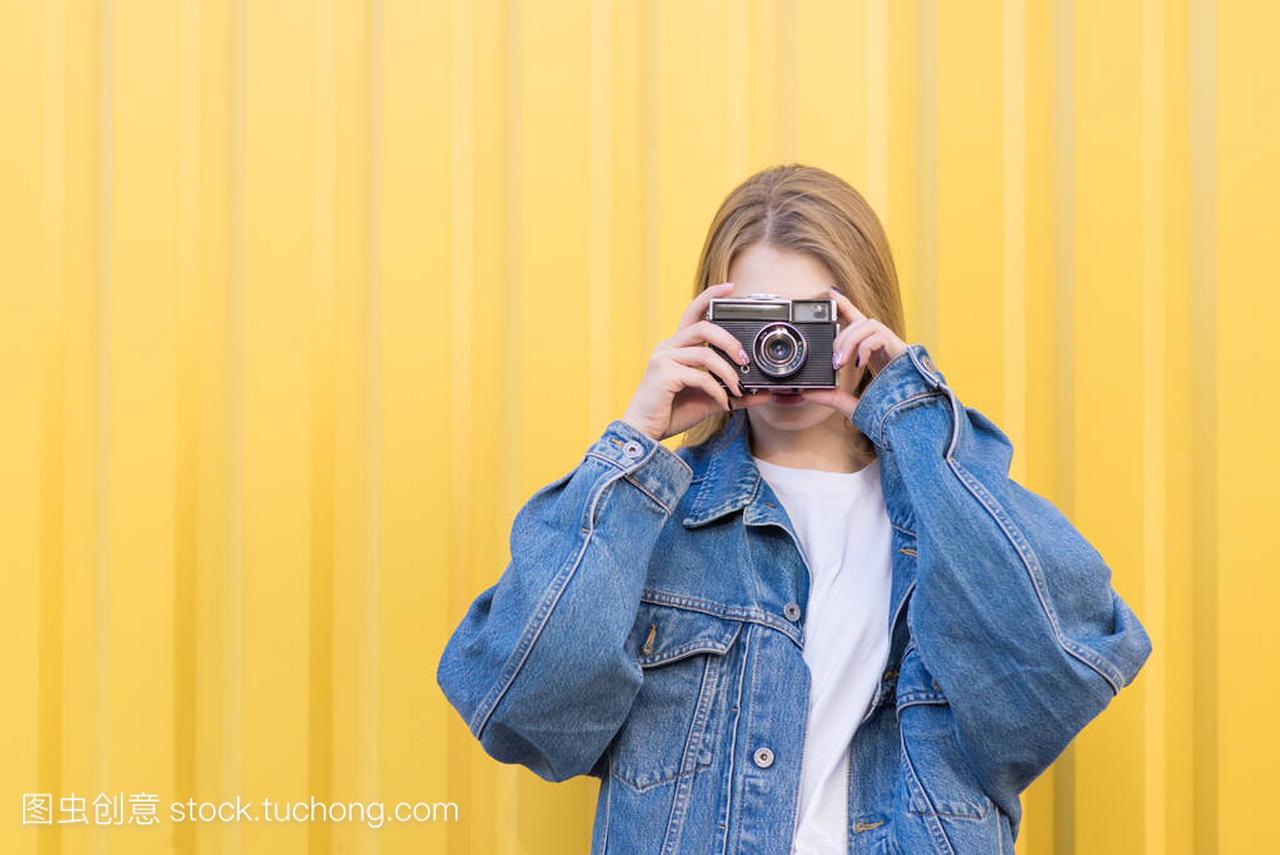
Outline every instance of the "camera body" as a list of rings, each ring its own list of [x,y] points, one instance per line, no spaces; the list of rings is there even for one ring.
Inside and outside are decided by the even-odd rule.
[[[793,300],[774,294],[752,294],[740,297],[711,298],[705,318],[726,329],[738,339],[749,358],[748,365],[739,365],[713,343],[709,345],[731,365],[738,365],[743,392],[766,391],[789,392],[817,388],[832,388],[836,386],[836,370],[832,367],[833,343],[839,329],[835,299]]]

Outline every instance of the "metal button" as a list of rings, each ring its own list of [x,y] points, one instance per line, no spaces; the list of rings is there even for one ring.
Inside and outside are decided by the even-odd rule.
[[[637,457],[642,453],[643,449],[640,443],[635,440],[628,440],[622,447],[623,454],[628,457]]]
[[[785,617],[790,621],[795,622],[799,620],[801,614],[801,610],[797,603],[793,602],[788,602],[784,607],[783,612]]]
[[[931,371],[936,371],[935,367],[929,355],[925,353],[922,357],[922,363],[927,370]]]
[[[773,752],[767,747],[760,747],[753,753],[753,759],[756,765],[760,768],[767,768],[772,765],[774,758]]]

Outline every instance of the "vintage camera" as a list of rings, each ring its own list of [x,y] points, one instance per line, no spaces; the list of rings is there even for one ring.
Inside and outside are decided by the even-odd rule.
[[[749,359],[748,365],[738,365],[745,394],[760,390],[790,392],[806,388],[832,388],[836,386],[836,371],[832,368],[833,343],[839,327],[834,299],[790,300],[775,294],[753,294],[740,297],[712,298],[705,317],[729,331],[740,341]],[[738,364],[712,343],[712,348],[732,365]]]

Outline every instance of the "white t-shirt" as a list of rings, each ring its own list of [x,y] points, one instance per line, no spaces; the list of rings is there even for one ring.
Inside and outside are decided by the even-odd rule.
[[[798,855],[847,852],[849,743],[869,704],[887,661],[889,643],[887,626],[891,581],[891,531],[881,489],[878,457],[855,473],[842,473],[782,466],[754,458],[759,471],[782,503],[797,534],[811,574],[807,608],[804,612],[804,658],[811,675],[809,710],[802,760],[798,818],[792,852]]]

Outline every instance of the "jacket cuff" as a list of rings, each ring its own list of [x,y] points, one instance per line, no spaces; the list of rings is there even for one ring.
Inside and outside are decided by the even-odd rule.
[[[674,509],[692,481],[693,471],[689,464],[666,446],[621,419],[615,419],[609,423],[602,435],[589,448],[587,453],[622,470],[625,478],[646,492],[669,513]]]
[[[851,416],[852,423],[878,446],[884,446],[883,429],[885,419],[896,406],[906,400],[940,391],[950,394],[945,377],[934,364],[924,345],[913,343],[881,369],[866,387]]]

